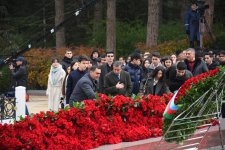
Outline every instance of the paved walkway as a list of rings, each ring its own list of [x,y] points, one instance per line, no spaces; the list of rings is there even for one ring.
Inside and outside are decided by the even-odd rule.
[[[39,113],[41,111],[47,111],[48,109],[48,103],[47,96],[36,96],[30,95],[29,100],[26,104],[27,104],[29,112],[30,113]]]
[[[161,138],[160,137],[158,138],[152,138],[138,141],[132,142],[124,142],[117,144],[108,145],[104,145],[94,149],[95,150],[140,150],[159,150],[160,148],[159,149],[157,148],[161,143],[159,145],[159,142]],[[48,103],[47,96],[44,96],[43,92],[42,94],[32,95],[30,95],[30,99],[27,103],[28,108],[30,113],[37,113],[41,111],[47,111],[48,109]],[[202,145],[200,149],[211,150],[219,150],[221,149],[219,140],[219,136],[218,127],[212,127],[209,132],[206,139],[204,140]],[[222,129],[225,130],[225,119],[223,119],[221,125],[222,123]],[[225,132],[223,132],[223,137],[225,137]],[[167,148],[163,149],[165,150]]]

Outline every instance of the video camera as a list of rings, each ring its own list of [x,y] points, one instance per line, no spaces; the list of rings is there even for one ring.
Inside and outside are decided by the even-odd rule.
[[[203,18],[205,11],[205,10],[209,9],[209,5],[204,3],[206,2],[203,0],[197,0],[196,3],[198,7],[197,11],[199,12],[201,18],[202,16]]]

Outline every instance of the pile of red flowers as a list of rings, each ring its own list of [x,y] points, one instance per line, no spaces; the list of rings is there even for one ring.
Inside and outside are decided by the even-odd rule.
[[[99,100],[86,100],[83,104],[76,108],[71,108],[68,110],[61,110],[57,113],[51,112],[49,111],[45,113],[43,112],[36,114],[31,117],[28,116],[19,122],[12,124],[0,125],[0,141],[1,149],[88,149],[100,146],[101,145],[118,143],[124,141],[134,141],[162,135],[162,116],[166,106],[166,102],[170,99],[172,95],[166,95],[162,97],[149,95],[149,96],[134,99],[122,96],[110,97],[99,93]]]
[[[197,84],[201,81],[209,77],[213,77],[214,76],[219,72],[219,68],[215,68],[217,69],[211,70],[209,71],[201,74],[197,76],[195,76],[189,79],[183,84],[178,92],[176,97],[175,102],[176,103],[184,96],[185,96],[187,91],[190,90],[192,85],[196,85]]]

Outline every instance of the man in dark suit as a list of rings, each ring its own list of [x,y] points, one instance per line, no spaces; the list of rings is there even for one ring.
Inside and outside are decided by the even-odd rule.
[[[101,74],[99,80],[99,88],[98,92],[101,93],[105,93],[104,86],[104,79],[106,74],[113,70],[114,53],[113,51],[108,51],[106,54],[106,63],[101,66]]]
[[[105,89],[105,93],[113,96],[118,95],[131,96],[132,89],[132,85],[131,80],[129,73],[126,72],[122,70],[122,63],[119,61],[115,61],[113,65],[113,71],[109,72],[105,77],[104,84]]]
[[[95,99],[96,97],[97,85],[97,81],[101,73],[101,69],[100,68],[96,66],[92,66],[87,74],[82,77],[77,83],[71,95],[69,102],[70,106],[73,106],[73,102],[76,101],[81,102],[79,101]]]

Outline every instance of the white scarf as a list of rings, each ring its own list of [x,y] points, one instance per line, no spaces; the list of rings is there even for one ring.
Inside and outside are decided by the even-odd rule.
[[[55,85],[61,80],[62,76],[62,65],[60,65],[56,68],[52,66],[51,67],[49,77],[50,83],[53,85]]]

